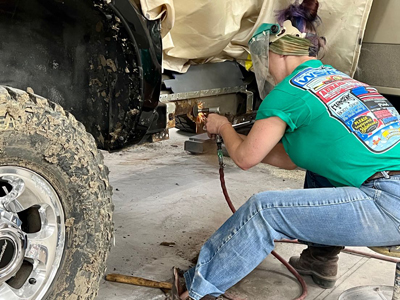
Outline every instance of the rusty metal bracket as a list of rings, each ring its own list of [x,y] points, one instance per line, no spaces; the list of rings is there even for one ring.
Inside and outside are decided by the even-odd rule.
[[[247,92],[246,87],[247,86],[236,86],[234,87],[219,88],[213,89],[188,92],[187,92],[168,94],[164,94],[160,95],[160,101],[162,102],[166,102],[184,100],[199,98],[229,94],[241,92],[245,93]]]

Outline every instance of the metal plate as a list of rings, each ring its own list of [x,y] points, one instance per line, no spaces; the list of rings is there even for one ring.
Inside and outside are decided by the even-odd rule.
[[[356,287],[349,289],[344,292],[339,296],[338,300],[385,300],[383,299],[392,300],[393,288],[394,287],[390,286],[376,285],[378,286],[362,286]]]

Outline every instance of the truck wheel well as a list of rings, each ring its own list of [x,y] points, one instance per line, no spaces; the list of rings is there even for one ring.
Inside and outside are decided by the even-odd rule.
[[[126,52],[118,39],[114,38],[119,30],[118,25],[111,25],[106,15],[89,0],[51,1],[38,0],[22,1],[0,1],[0,48],[2,52],[0,59],[0,84],[11,86],[25,90],[29,87],[36,93],[50,99],[72,113],[95,138],[99,147],[107,148],[113,137],[113,132],[123,130],[127,113],[140,108],[140,100],[127,102],[132,96],[140,94],[140,79],[127,75],[135,72],[135,59],[127,59]],[[135,116],[131,115],[131,123],[135,122]],[[112,104],[118,109],[111,109]]]

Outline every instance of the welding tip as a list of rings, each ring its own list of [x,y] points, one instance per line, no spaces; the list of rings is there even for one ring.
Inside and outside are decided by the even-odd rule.
[[[193,109],[193,113],[194,117],[196,117],[200,114],[199,113],[209,114],[210,113],[215,113],[219,114],[220,112],[220,111],[219,107],[203,108],[198,108],[197,104]]]

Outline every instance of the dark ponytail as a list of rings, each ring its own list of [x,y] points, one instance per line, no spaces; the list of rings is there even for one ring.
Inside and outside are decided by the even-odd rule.
[[[310,23],[312,24],[313,22],[318,21],[320,20],[318,16],[318,12],[319,4],[318,0],[303,0],[303,1],[300,6],[300,10],[301,8],[304,12],[305,17],[306,15],[306,20]]]
[[[299,31],[307,33],[306,38],[310,40],[312,44],[310,48],[310,56],[316,56],[321,48],[325,47],[326,43],[326,39],[317,35],[316,27],[321,23],[321,19],[319,18],[318,13],[319,4],[318,0],[303,0],[300,5],[299,0],[297,0],[287,8],[278,12],[277,15],[278,22],[281,26],[285,20],[290,20],[293,26],[300,30]]]

